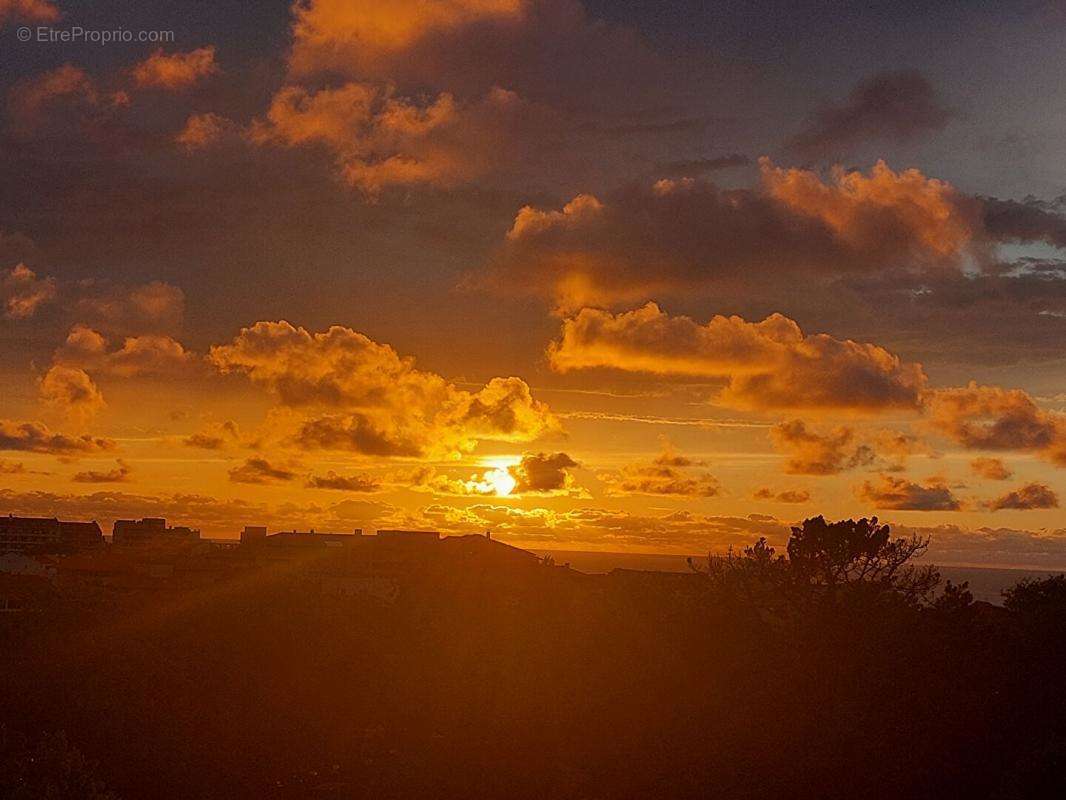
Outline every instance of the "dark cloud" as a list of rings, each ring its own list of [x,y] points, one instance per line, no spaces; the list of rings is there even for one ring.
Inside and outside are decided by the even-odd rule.
[[[721,189],[702,179],[664,179],[652,185],[630,185],[601,198],[580,194],[560,209],[521,208],[504,242],[492,259],[486,280],[508,291],[530,291],[551,297],[563,308],[642,301],[657,295],[675,295],[714,285],[733,292],[739,285],[764,291],[805,278],[825,281],[847,275],[879,275],[888,269],[959,270],[969,257],[985,253],[977,202],[914,169],[896,173],[880,162],[869,173],[841,172],[826,180],[811,171],[778,168],[765,159],[761,163],[761,185],[753,189]]]
[[[109,451],[116,449],[116,443],[109,439],[86,435],[74,436],[51,431],[44,423],[32,421],[20,422],[0,418],[0,450],[46,453],[63,456],[75,456]]]
[[[890,475],[882,475],[877,482],[866,481],[856,489],[856,494],[859,499],[877,509],[933,511],[956,511],[961,509],[961,502],[955,497],[950,488],[941,479],[931,478],[923,484]]]
[[[799,504],[808,503],[811,498],[810,492],[806,490],[795,490],[797,489],[776,491],[768,487],[762,487],[753,492],[753,498],[757,500],[762,500],[783,503]]]
[[[802,157],[815,158],[838,158],[847,154],[857,145],[867,141],[904,142],[941,130],[951,118],[952,112],[942,104],[933,86],[924,75],[916,71],[880,72],[860,82],[842,104],[825,106],[814,115],[810,125],[789,142],[789,149]]]
[[[538,453],[524,455],[519,464],[507,468],[515,482],[514,493],[545,493],[565,490],[573,487],[573,479],[569,470],[578,466],[577,462],[565,453]]]
[[[125,462],[119,459],[115,468],[110,470],[104,471],[90,470],[79,472],[72,477],[72,481],[79,483],[115,483],[130,482],[132,470]]]
[[[421,438],[412,436],[405,429],[390,430],[361,414],[331,415],[308,420],[303,423],[293,439],[294,445],[306,449],[343,450],[377,456],[418,456],[424,453],[425,444]]]
[[[369,475],[356,475],[346,476],[338,474],[331,470],[325,475],[312,475],[304,486],[308,488],[325,489],[355,492],[377,492],[381,487],[380,481]]]
[[[981,197],[984,227],[996,241],[1019,243],[1040,242],[1059,248],[1066,247],[1066,219],[1063,215],[1061,203],[1047,203],[1030,197],[1020,201],[990,197]]]
[[[751,159],[745,155],[735,153],[720,157],[664,162],[659,164],[656,170],[659,177],[677,178],[702,176],[706,173],[734,167],[746,166],[752,163]]]
[[[1040,483],[1033,482],[1020,487],[988,502],[987,506],[992,512],[1005,509],[1018,510],[1047,509],[1060,507],[1057,494],[1048,486]]]
[[[893,526],[896,534],[914,534],[932,539],[926,559],[937,564],[983,564],[995,567],[1025,567],[1060,571],[1066,568],[1066,529],[1034,531],[992,527],[966,528],[955,525],[943,525],[931,527]]]
[[[236,483],[257,484],[263,484],[277,482],[288,482],[293,480],[298,476],[293,471],[271,465],[265,458],[256,457],[247,459],[243,464],[229,470],[229,480]]]
[[[182,443],[187,446],[209,450],[220,450],[240,441],[240,431],[236,423],[230,419],[220,424],[213,424],[184,438]]]

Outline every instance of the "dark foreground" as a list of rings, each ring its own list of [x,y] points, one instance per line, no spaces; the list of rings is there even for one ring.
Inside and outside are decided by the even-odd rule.
[[[328,557],[241,572],[207,587],[92,592],[70,587],[30,596],[21,612],[0,615],[0,796],[15,798],[651,798],[1061,798],[1066,782],[1066,586],[1060,578],[1021,586],[997,609],[906,565],[909,555],[873,527],[844,529],[817,524],[795,535],[788,562],[760,547],[690,574],[620,572],[594,577],[531,559],[496,560],[489,546],[472,543],[461,559],[401,576],[395,593],[364,583],[356,593],[329,579]]]

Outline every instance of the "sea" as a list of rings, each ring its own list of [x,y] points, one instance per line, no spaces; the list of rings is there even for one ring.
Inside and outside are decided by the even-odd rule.
[[[689,572],[688,556],[668,554],[624,553],[581,551],[537,550],[538,555],[551,555],[557,564],[569,564],[573,569],[590,574],[606,573],[618,568],[624,569],[669,572]],[[937,565],[944,581],[949,580],[956,584],[967,582],[975,599],[999,605],[1003,602],[1002,592],[1025,578],[1039,579],[1059,572],[1012,568],[946,565]],[[693,556],[697,563],[706,557]]]

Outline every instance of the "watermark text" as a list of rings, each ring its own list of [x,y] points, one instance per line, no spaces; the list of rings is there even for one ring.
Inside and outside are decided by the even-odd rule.
[[[122,28],[104,29],[85,28],[81,26],[58,27],[52,26],[38,26],[32,27],[24,26],[18,28],[16,35],[19,41],[49,44],[56,43],[89,44],[104,45],[130,43],[153,43],[166,44],[175,42],[175,32],[171,30],[134,30]]]

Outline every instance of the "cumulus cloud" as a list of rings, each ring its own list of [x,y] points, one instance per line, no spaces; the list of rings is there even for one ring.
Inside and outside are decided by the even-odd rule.
[[[1006,509],[1017,510],[1025,510],[1059,508],[1058,494],[1045,484],[1033,482],[1022,486],[988,502],[987,507],[991,512]]]
[[[39,395],[42,402],[55,411],[73,421],[84,424],[105,406],[103,395],[88,373],[79,368],[55,365],[48,370],[39,381]]]
[[[102,334],[85,325],[74,325],[62,346],[55,352],[54,361],[57,365],[127,378],[139,376],[179,374],[194,365],[196,359],[193,354],[185,350],[180,343],[168,336],[151,334],[135,337],[126,337],[121,348],[109,350],[107,341]]]
[[[429,445],[420,420],[413,420],[413,427],[404,425],[408,421],[402,418],[398,420],[380,415],[375,419],[359,413],[344,415],[328,415],[306,420],[291,440],[292,444],[304,449],[343,450],[384,457],[412,457],[422,455]]]
[[[218,114],[209,112],[190,115],[182,129],[175,137],[175,141],[180,148],[186,152],[190,153],[205,149],[215,144],[225,135],[234,129],[234,122]]]
[[[1014,473],[1004,463],[1001,459],[990,457],[979,457],[974,459],[970,463],[971,469],[975,475],[984,479],[1001,481],[1010,479]]]
[[[602,199],[586,194],[577,196],[558,211],[523,207],[489,268],[488,282],[509,288],[516,286],[550,296],[566,311],[585,305],[628,303],[667,293],[677,294],[697,287],[750,285],[753,277],[763,289],[768,273],[792,284],[801,277],[829,279],[850,275],[878,275],[890,268],[943,271],[960,269],[969,256],[984,255],[987,246],[981,227],[979,202],[914,169],[896,172],[880,162],[868,173],[836,169],[827,181],[812,171],[779,168],[761,159],[761,187],[724,190],[700,179],[663,179],[651,186],[628,186]]]
[[[117,459],[115,468],[105,471],[89,470],[76,473],[72,478],[72,481],[80,483],[113,483],[130,482],[132,470],[123,460]]]
[[[8,319],[24,319],[32,317],[44,306],[50,304],[58,306],[64,318],[78,327],[86,327],[112,335],[136,335],[150,333],[172,333],[180,328],[184,311],[184,293],[180,288],[160,281],[131,285],[102,280],[60,281],[53,277],[41,277],[22,262],[13,267],[0,270],[0,313]],[[6,245],[9,240],[20,250],[32,249],[18,235],[8,236],[0,235],[0,245]]]
[[[538,453],[524,455],[519,463],[507,469],[515,481],[514,493],[550,493],[568,490],[574,486],[574,480],[569,470],[578,466],[577,462],[565,453]]]
[[[222,373],[240,373],[272,393],[283,406],[305,414],[293,441],[303,448],[348,450],[381,456],[417,456],[432,452],[445,455],[472,450],[478,441],[527,442],[560,430],[560,424],[544,403],[534,399],[527,384],[519,378],[494,378],[476,393],[462,390],[438,375],[417,369],[412,359],[351,329],[337,326],[316,334],[284,322],[262,322],[241,331],[231,344],[212,347],[209,359]]]
[[[861,81],[841,104],[825,106],[817,111],[809,126],[791,140],[789,148],[803,157],[821,158],[845,155],[856,145],[868,141],[906,142],[943,129],[952,114],[941,102],[933,86],[924,75],[916,71],[889,71],[875,74]]]
[[[246,459],[242,465],[230,469],[228,473],[230,481],[238,483],[253,484],[262,484],[292,481],[297,477],[296,473],[287,469],[271,465],[266,459],[259,457]]]
[[[324,475],[312,475],[304,485],[308,488],[337,490],[341,491],[369,493],[378,491],[381,487],[381,481],[370,475],[360,474],[344,476],[330,470]]]
[[[481,22],[521,20],[528,0],[448,0],[432,3],[414,2],[410,0],[388,0],[371,3],[352,3],[341,0],[298,0],[294,7],[293,45],[289,62],[296,72],[327,70],[369,68],[382,61],[388,61],[428,38],[448,34]]]
[[[56,294],[56,284],[53,278],[38,278],[37,274],[20,262],[10,269],[0,270],[0,304],[3,308],[3,315],[9,319],[25,319],[33,316],[39,307],[53,300]]]
[[[500,144],[512,139],[514,121],[528,108],[515,93],[496,87],[479,101],[465,104],[446,92],[428,100],[398,96],[391,86],[354,82],[335,88],[325,88],[314,91],[295,84],[281,88],[273,98],[265,119],[255,120],[247,135],[254,144],[290,147],[313,146],[324,148],[334,156],[341,179],[372,197],[389,187],[420,185],[447,187],[463,183],[484,172],[500,155]]]
[[[71,290],[74,295],[73,312],[80,323],[97,330],[119,335],[154,333],[171,333],[180,328],[184,312],[185,294],[180,288],[162,281],[156,281],[134,286],[90,281],[78,285]]]
[[[782,503],[799,504],[808,503],[811,498],[810,492],[806,490],[793,489],[777,491],[768,487],[761,487],[753,493],[753,499]]]
[[[1032,452],[1060,466],[1066,466],[1066,415],[1041,409],[1029,394],[1022,390],[979,385],[972,381],[968,386],[934,390],[928,393],[926,400],[930,424],[941,433],[963,447],[970,449]]]
[[[961,509],[961,503],[941,478],[931,478],[923,484],[890,475],[881,475],[877,482],[866,481],[856,489],[856,494],[860,501],[867,503],[878,509],[934,511],[956,511]]]
[[[110,451],[116,448],[115,442],[109,439],[93,437],[86,435],[74,436],[51,431],[45,424],[34,421],[21,422],[0,418],[0,450],[19,451],[51,454],[61,456],[75,456]]]
[[[729,381],[716,402],[733,407],[763,409],[845,409],[857,411],[878,411],[891,408],[917,409],[926,378],[919,364],[907,364],[879,346],[836,339],[824,334],[805,335],[796,323],[777,313],[755,324],[741,318],[717,316],[702,325],[688,317],[667,315],[652,302],[637,310],[618,314],[588,307],[563,322],[563,336],[549,347],[551,366],[560,371],[594,368],[607,368],[656,374],[721,378]]]
[[[639,462],[624,466],[618,473],[600,475],[610,486],[609,492],[614,495],[629,495],[633,494],[687,497],[712,497],[718,495],[721,489],[719,482],[712,474],[695,468],[702,464],[679,453],[668,442],[664,442],[663,451],[649,462]]]
[[[47,0],[0,0],[0,29],[9,22],[17,20],[28,22],[57,22],[61,16],[59,9],[52,3]]]
[[[654,459],[652,463],[658,466],[663,466],[679,468],[684,468],[703,465],[703,461],[698,461],[691,458],[680,453],[672,443],[665,437],[661,437],[662,450]]]
[[[232,444],[240,442],[240,433],[238,425],[233,420],[228,420],[222,423],[214,423],[207,426],[203,429],[195,432],[182,440],[186,446],[208,450],[221,450]]]
[[[45,110],[59,99],[94,105],[98,99],[97,89],[93,80],[83,69],[68,63],[36,76],[19,81],[11,90],[8,109],[13,131],[21,136],[31,134],[42,121]]]
[[[850,427],[842,426],[824,432],[810,427],[803,420],[792,420],[777,425],[770,430],[771,439],[776,449],[787,455],[784,471],[789,474],[822,475],[832,475],[860,466],[866,466],[874,463],[877,454],[868,446],[858,442],[855,432]]]
[[[161,48],[156,50],[146,59],[133,67],[132,73],[135,84],[142,88],[155,88],[173,91],[186,89],[202,79],[219,71],[215,58],[215,46],[208,46],[185,52],[164,53]]]

